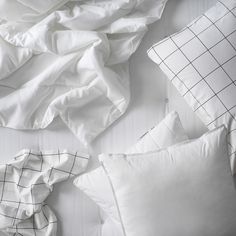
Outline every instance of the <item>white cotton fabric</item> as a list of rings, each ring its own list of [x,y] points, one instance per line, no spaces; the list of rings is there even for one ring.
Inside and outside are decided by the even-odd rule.
[[[65,150],[53,152],[53,151],[44,152],[29,150],[28,149],[20,151],[10,163],[0,165],[0,235],[7,236],[18,235],[57,236],[57,219],[52,210],[44,202],[51,192],[52,192],[54,184],[71,178],[83,172],[86,168],[89,156],[87,154],[71,153]]]
[[[104,154],[100,156],[106,174],[113,190],[120,217],[122,223],[123,231],[125,236],[154,236],[158,235],[173,236],[179,235],[184,236],[197,236],[201,235],[208,236],[232,236],[236,234],[236,193],[227,153],[226,130],[223,126],[204,135],[196,140],[186,142],[169,147],[161,150],[143,154],[112,154],[108,155]]]
[[[72,131],[84,144],[88,144],[102,131],[125,112],[130,99],[129,84],[129,65],[128,60],[138,47],[147,29],[147,26],[160,18],[167,0],[117,0],[113,1],[107,0],[87,1],[49,0],[31,1],[27,0],[13,1],[3,0],[0,5],[0,125],[17,129],[39,129],[47,127],[56,116],[60,116]]]
[[[231,162],[232,173],[236,173],[236,92],[236,20],[236,0],[220,0],[217,4],[180,31],[153,45],[148,52],[149,57],[156,63],[157,63],[170,80],[194,111],[209,129],[213,129],[224,124],[228,130],[228,143],[229,155]]]
[[[113,229],[115,235],[119,236],[123,235],[122,227],[120,223],[119,215],[112,190],[109,181],[103,168],[101,166],[88,173],[83,174],[76,178],[74,182],[75,185],[92,199],[102,210],[106,214],[102,214],[104,219],[104,223],[102,227],[102,235],[104,236],[108,235],[107,232],[112,232],[109,230]],[[146,133],[134,146],[129,149],[126,153],[143,153],[156,150],[167,147],[174,144],[181,142],[188,139],[180,120],[177,112],[171,112],[156,126]]]

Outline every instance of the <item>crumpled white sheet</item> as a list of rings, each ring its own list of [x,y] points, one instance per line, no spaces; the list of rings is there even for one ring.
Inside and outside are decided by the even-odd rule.
[[[44,202],[53,189],[54,184],[71,178],[83,172],[87,165],[89,156],[87,154],[71,153],[65,150],[53,152],[46,152],[34,151],[25,149],[18,153],[14,159],[9,163],[0,165],[0,236],[14,236],[19,235],[30,236],[34,235],[41,236],[57,236],[57,219],[52,210]]]
[[[147,29],[147,25],[154,22],[160,18],[167,0],[90,0],[86,1],[50,0],[1,0],[0,5],[0,125],[17,129],[38,129],[47,127],[56,116],[60,116],[76,136],[86,145],[90,142],[110,124],[124,113],[128,105],[130,97],[129,86],[129,65],[128,60],[138,47]]]

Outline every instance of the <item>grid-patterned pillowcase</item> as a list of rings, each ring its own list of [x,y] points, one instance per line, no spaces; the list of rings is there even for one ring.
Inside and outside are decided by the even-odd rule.
[[[234,173],[236,172],[235,164],[236,144],[236,0],[219,0],[216,5],[176,34],[168,37],[154,45],[148,50],[148,54],[151,59],[160,66],[162,70],[172,82],[180,93],[186,100],[196,113],[210,130],[223,124],[227,126],[228,130],[228,139],[229,153],[231,160],[231,166]]]

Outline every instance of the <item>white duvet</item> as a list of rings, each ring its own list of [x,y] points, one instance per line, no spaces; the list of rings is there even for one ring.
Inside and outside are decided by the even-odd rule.
[[[39,129],[47,127],[58,115],[83,143],[87,144],[115,120],[125,112],[130,99],[129,84],[129,65],[128,60],[138,47],[147,29],[147,25],[160,18],[167,0],[97,0],[82,1],[52,0],[1,0],[0,6],[0,125],[18,129]]]

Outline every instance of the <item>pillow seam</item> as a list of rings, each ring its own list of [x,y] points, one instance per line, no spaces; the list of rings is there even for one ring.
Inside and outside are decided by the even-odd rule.
[[[124,234],[124,236],[127,236],[123,222],[121,215],[120,209],[118,203],[117,197],[115,192],[114,187],[111,180],[110,176],[103,163],[102,161],[101,166],[102,166],[107,177],[109,181],[109,183],[111,187],[113,194],[115,202],[118,212],[118,213],[120,220],[122,228],[122,230]]]

